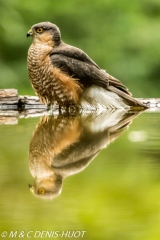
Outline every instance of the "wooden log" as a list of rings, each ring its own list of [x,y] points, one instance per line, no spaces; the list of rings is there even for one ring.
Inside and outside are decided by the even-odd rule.
[[[15,89],[0,89],[0,102],[1,106],[3,104],[10,104],[8,105],[13,104],[17,104],[18,100],[18,91]]]
[[[18,92],[17,89],[0,89],[0,110],[6,110],[10,111],[12,110],[16,110],[20,112],[29,109],[35,109],[35,111],[39,109],[47,109],[47,106],[40,102],[38,97],[36,96],[18,96]],[[160,110],[160,98],[149,98],[145,99],[141,98],[136,98],[149,108]],[[54,105],[54,109],[58,109],[58,105]]]
[[[0,89],[0,99],[3,98],[3,99],[8,98],[14,98],[18,99],[18,91],[15,89]]]
[[[15,89],[0,89],[0,109],[5,110],[19,110],[19,111],[24,109],[28,109],[33,108],[31,109],[43,108],[43,109],[47,107],[46,105],[42,104],[37,96],[18,96],[18,91]]]
[[[18,123],[18,119],[19,115],[18,111],[10,110],[5,111],[7,110],[0,110],[0,125],[3,124],[16,124]]]
[[[18,91],[15,89],[0,89],[0,124],[17,124],[18,122],[18,117],[19,115],[17,111],[14,111],[14,109],[17,110],[18,96]],[[4,110],[7,109],[7,111]]]
[[[20,110],[20,108],[23,109],[36,109],[40,108],[45,109],[47,108],[47,105],[45,105],[38,100],[40,99],[36,96],[19,96],[18,101],[18,106]]]
[[[160,108],[160,98],[144,98],[146,99],[142,98],[138,98],[137,100],[139,100],[145,105],[149,108]]]

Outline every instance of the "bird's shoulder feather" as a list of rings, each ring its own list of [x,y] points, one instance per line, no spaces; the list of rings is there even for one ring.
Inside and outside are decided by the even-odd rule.
[[[52,52],[51,51],[51,56],[55,54],[60,54],[67,57],[83,62],[94,66],[98,69],[100,69],[100,68],[86,53],[80,49],[70,45],[66,44],[62,42],[58,47],[54,48]]]
[[[98,86],[108,90],[114,92],[124,99],[129,102],[129,105],[137,105],[145,107],[140,102],[133,98],[131,93],[129,92],[127,87],[117,79],[110,75],[105,71],[99,68],[99,66],[86,54],[81,50],[76,48],[69,45],[64,45],[55,48],[50,55],[51,61],[54,66],[60,68],[64,73],[77,79],[82,87],[88,87],[92,85]]]
[[[117,79],[110,75],[104,70],[100,69],[100,67],[84,52],[80,49],[64,43],[62,42],[58,47],[54,48],[50,55],[51,61],[53,65],[59,68],[67,74],[76,78],[79,79],[80,83],[85,86],[96,85],[101,87],[107,89],[109,85],[113,86],[119,89],[127,94],[131,95],[131,94],[128,90],[128,88],[124,85]]]
[[[99,68],[99,66],[86,54],[81,50],[79,49],[66,44],[61,45],[63,46],[57,47],[52,51],[50,55],[51,61],[54,66],[59,68],[68,75],[73,76],[78,79],[84,86],[92,85],[92,84],[105,88],[107,88],[108,85],[112,85],[120,88],[122,88],[120,89],[128,94],[129,93],[127,88],[117,79],[110,75],[105,71]]]

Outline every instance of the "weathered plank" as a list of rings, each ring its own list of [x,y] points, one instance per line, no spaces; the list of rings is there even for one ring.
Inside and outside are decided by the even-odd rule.
[[[18,91],[15,89],[0,89],[0,105],[7,104],[12,105],[17,104],[18,100]]]
[[[54,105],[51,110],[51,113],[47,111],[47,106],[43,104],[40,102],[38,97],[36,96],[18,96],[18,91],[15,89],[0,89],[0,124],[15,124],[18,122],[18,118],[24,117],[43,116],[41,115],[55,114],[55,115],[59,114],[59,107],[58,105]],[[149,108],[147,111],[154,112],[152,111],[159,112],[160,112],[160,98],[145,98],[147,99],[140,98],[136,98]]]
[[[0,89],[0,99],[3,98],[13,98],[11,97],[16,98],[18,99],[18,93],[17,89]]]
[[[18,91],[15,89],[0,89],[0,109],[3,110],[19,110],[19,111],[24,109],[28,109],[32,108],[33,109],[42,108],[46,108],[46,105],[42,104],[37,96],[18,96]]]
[[[160,98],[144,98],[146,99],[142,98],[138,98],[138,100],[139,100],[145,105],[149,108],[160,108]]]
[[[40,102],[38,97],[36,96],[19,96],[18,101],[18,107],[24,109],[36,109],[40,108],[44,109],[45,107],[45,109],[48,107]]]
[[[0,110],[0,125],[3,124],[11,124],[9,125],[13,124],[17,124],[18,122],[19,115],[18,111],[10,110],[4,111]]]
[[[18,96],[18,92],[17,89],[0,89],[0,109],[6,109],[4,108],[11,109],[15,109],[20,110],[21,108],[24,109],[28,109],[33,108],[31,109],[38,108],[46,108],[46,105],[42,104],[37,96]],[[145,105],[150,108],[156,108],[154,107],[160,108],[160,98],[144,98],[146,99],[141,98],[137,98],[137,100],[139,100]]]

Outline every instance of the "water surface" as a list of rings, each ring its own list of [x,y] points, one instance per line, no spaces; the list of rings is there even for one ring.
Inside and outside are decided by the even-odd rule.
[[[111,240],[125,239],[134,240],[143,239],[147,240],[159,239],[160,235],[160,122],[160,112],[145,112],[137,116],[130,114],[128,120],[125,114],[96,116],[48,117],[22,118],[18,120],[18,124],[10,125],[0,125],[0,185],[1,189],[0,206],[0,232],[8,231],[7,239],[11,238],[18,239],[23,236],[23,239],[33,238],[60,239],[107,239]],[[50,171],[54,172],[49,183],[46,177]]]

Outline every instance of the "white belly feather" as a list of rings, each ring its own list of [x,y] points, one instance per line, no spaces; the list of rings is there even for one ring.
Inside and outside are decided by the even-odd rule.
[[[96,86],[93,86],[88,88],[85,90],[84,90],[81,102],[82,108],[83,110],[83,108],[108,109],[129,109],[130,107],[126,104],[125,103],[122,98],[121,98],[115,93]]]

